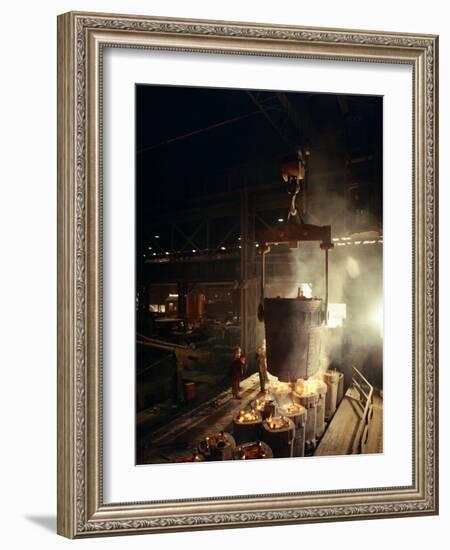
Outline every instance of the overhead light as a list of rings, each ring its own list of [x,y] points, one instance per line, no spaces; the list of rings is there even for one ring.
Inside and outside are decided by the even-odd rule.
[[[278,218],[278,222],[281,222],[279,223],[284,222],[284,219],[282,218]]]
[[[153,256],[156,256],[156,254],[157,253],[153,252]]]
[[[226,247],[225,246],[221,246],[220,249],[224,251],[226,250]]]
[[[192,253],[196,253],[196,250],[194,249],[192,249]]]
[[[152,250],[152,247],[150,246],[149,245],[148,250]]]
[[[166,250],[165,255],[169,255],[171,254],[167,251]]]
[[[155,235],[154,237],[155,239],[159,239],[161,237],[159,235]]]

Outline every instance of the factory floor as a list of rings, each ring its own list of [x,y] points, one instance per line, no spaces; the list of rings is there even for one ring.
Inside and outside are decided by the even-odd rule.
[[[175,418],[163,426],[140,438],[140,446],[137,450],[137,464],[149,464],[173,462],[179,461],[197,452],[197,444],[207,436],[223,431],[229,431],[234,417],[260,394],[259,378],[258,374],[254,374],[241,382],[241,400],[234,399],[230,389],[226,390],[195,408]],[[313,455],[341,455],[350,454],[360,417],[360,409],[350,402],[347,395],[341,402],[335,414],[331,420]],[[378,392],[373,397],[373,414],[364,453],[383,453],[383,399]]]
[[[383,400],[379,393],[375,392],[373,399],[373,415],[369,429],[367,445],[364,451],[365,454],[376,453],[383,453]]]
[[[358,437],[363,408],[353,389],[349,388],[330,421],[325,431],[314,452],[314,456],[329,456],[353,454],[355,446],[355,441],[359,441]],[[383,452],[383,399],[378,391],[373,394],[373,414],[369,425],[367,441],[362,450],[363,454],[371,454]]]
[[[225,391],[194,409],[176,418],[168,424],[146,436],[140,438],[141,446],[137,451],[137,464],[143,464],[160,463],[176,461],[196,452],[196,444],[204,438],[211,435],[227,429],[231,424],[233,419],[241,409],[245,408],[260,393],[259,378],[258,374],[254,374],[241,382],[241,400],[234,399],[230,389]]]

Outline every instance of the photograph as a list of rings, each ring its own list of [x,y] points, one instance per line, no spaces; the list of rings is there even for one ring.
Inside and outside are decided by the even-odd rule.
[[[438,280],[437,276],[438,96],[438,35],[429,33],[306,25],[294,20],[285,23],[69,11],[58,16],[58,140],[58,227],[57,531],[67,538],[272,526],[438,514]]]
[[[450,161],[450,129],[449,72],[441,69],[450,57],[449,9],[443,1],[398,3],[382,0],[366,10],[360,0],[304,2],[213,2],[205,0],[57,0],[43,3],[21,0],[2,4],[2,111],[1,282],[3,393],[1,512],[5,550],[65,550],[77,539],[82,550],[113,550],[124,544],[127,550],[277,549],[280,544],[332,550],[392,548],[397,540],[407,550],[441,549],[450,521],[450,423],[443,394],[450,383],[450,338],[444,336],[450,320],[450,248],[444,236],[450,234]]]
[[[136,465],[259,459],[294,458],[300,473],[307,457],[383,453],[383,96],[255,89],[135,84],[135,445]]]

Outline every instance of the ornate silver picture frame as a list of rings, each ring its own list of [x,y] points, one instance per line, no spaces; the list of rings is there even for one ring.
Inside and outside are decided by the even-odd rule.
[[[69,538],[201,529],[214,529],[438,514],[438,235],[438,37],[432,35],[299,27],[246,23],[71,12],[58,16],[58,533]],[[102,123],[103,55],[106,48],[139,48],[149,52],[158,50],[227,55],[267,56],[274,59],[289,58],[351,62],[403,64],[412,68],[412,192],[413,218],[411,224],[413,261],[412,334],[411,350],[412,356],[411,391],[413,400],[412,431],[411,484],[406,486],[347,488],[315,491],[267,493],[262,482],[260,495],[155,500],[150,489],[146,501],[106,502],[104,498],[103,395],[103,182]]]

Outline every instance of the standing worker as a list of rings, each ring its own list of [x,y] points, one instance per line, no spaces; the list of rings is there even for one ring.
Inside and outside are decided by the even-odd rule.
[[[232,393],[234,398],[239,399],[241,398],[239,393],[241,388],[240,387],[240,383],[244,372],[244,368],[246,361],[245,355],[242,355],[240,347],[236,347],[234,351],[233,360],[231,367],[232,389]]]
[[[257,359],[260,387],[261,392],[265,392],[266,386],[268,382],[267,362],[266,357],[266,342],[264,338],[258,348],[257,353]]]

